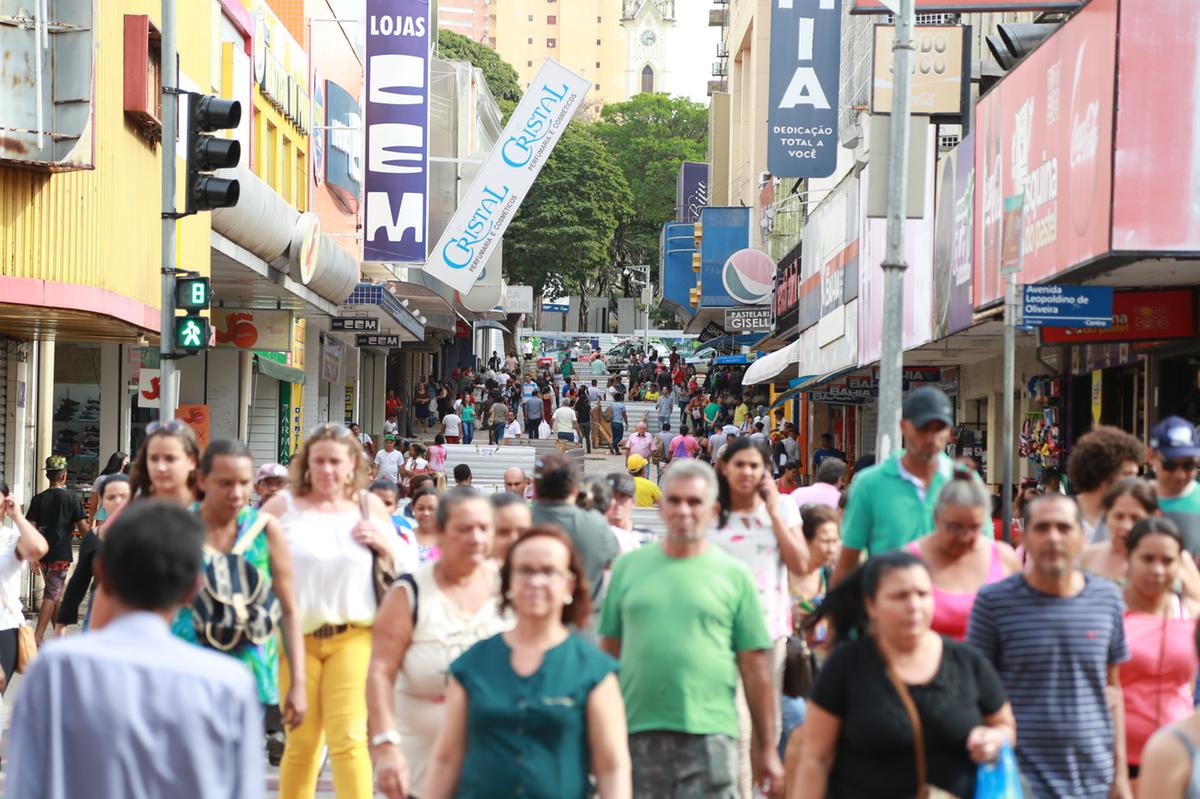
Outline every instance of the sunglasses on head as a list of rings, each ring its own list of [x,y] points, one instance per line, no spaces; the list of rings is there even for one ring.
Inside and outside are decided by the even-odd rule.
[[[310,438],[323,433],[331,433],[337,437],[343,437],[351,435],[350,430],[344,425],[338,423],[328,422],[316,426],[310,429],[306,437]]]
[[[187,424],[181,420],[176,419],[163,422],[155,421],[148,424],[145,431],[147,436],[151,436],[161,432],[172,435],[178,435],[188,428]]]

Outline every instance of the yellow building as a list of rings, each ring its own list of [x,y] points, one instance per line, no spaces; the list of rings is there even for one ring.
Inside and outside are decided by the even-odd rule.
[[[626,80],[627,60],[627,34],[621,24],[622,4],[620,0],[495,0],[490,28],[493,32],[493,46],[500,56],[518,71],[523,88],[527,87],[545,59],[552,58],[593,83],[588,97],[589,105],[615,103],[628,99]]]
[[[70,483],[88,486],[109,453],[123,447],[138,419],[131,402],[143,360],[160,329],[161,193],[159,0],[108,0],[102,3],[51,3],[49,20],[25,26],[0,26],[0,50],[7,54],[1,71],[6,95],[0,111],[0,269],[0,473],[26,497],[38,486],[41,462],[50,454],[67,456]],[[181,85],[210,92],[212,5],[178,3],[178,43]],[[208,273],[209,216],[199,215],[178,222],[177,255],[180,266]],[[44,36],[42,71],[36,70],[37,35]],[[169,151],[180,163],[184,151],[180,144]]]

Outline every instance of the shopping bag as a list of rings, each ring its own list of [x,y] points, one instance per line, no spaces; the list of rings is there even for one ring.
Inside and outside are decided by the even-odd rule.
[[[1009,744],[1004,743],[995,762],[979,764],[974,799],[1024,799],[1015,754]]]

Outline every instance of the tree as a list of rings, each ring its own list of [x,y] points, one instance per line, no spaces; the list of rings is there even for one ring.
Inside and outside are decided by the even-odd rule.
[[[445,29],[439,29],[438,34],[438,56],[448,60],[465,61],[480,69],[491,93],[505,116],[511,111],[522,95],[517,71],[493,50],[466,37]]]
[[[507,231],[504,254],[505,270],[509,282],[532,286],[536,307],[544,297],[578,293],[581,298],[581,315],[586,319],[586,298],[589,293],[602,294],[611,286],[617,273],[609,254],[616,230],[633,212],[629,188],[624,176],[594,132],[594,127],[570,122]]]
[[[658,264],[661,225],[674,217],[676,179],[682,161],[702,161],[706,159],[708,116],[707,107],[684,98],[672,97],[662,93],[642,93],[624,102],[604,106],[600,120],[593,127],[622,171],[631,189],[635,213],[618,229],[614,243],[614,260],[620,264]]]

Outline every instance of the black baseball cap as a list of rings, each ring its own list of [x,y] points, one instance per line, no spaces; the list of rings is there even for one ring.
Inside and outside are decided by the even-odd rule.
[[[903,404],[902,417],[918,428],[922,427],[932,421],[940,421],[950,427],[953,423],[953,404],[947,395],[939,389],[933,386],[923,386],[910,392]]]
[[[635,495],[636,491],[635,483],[633,478],[630,474],[622,472],[613,472],[606,476],[614,494],[620,494],[631,497]]]

